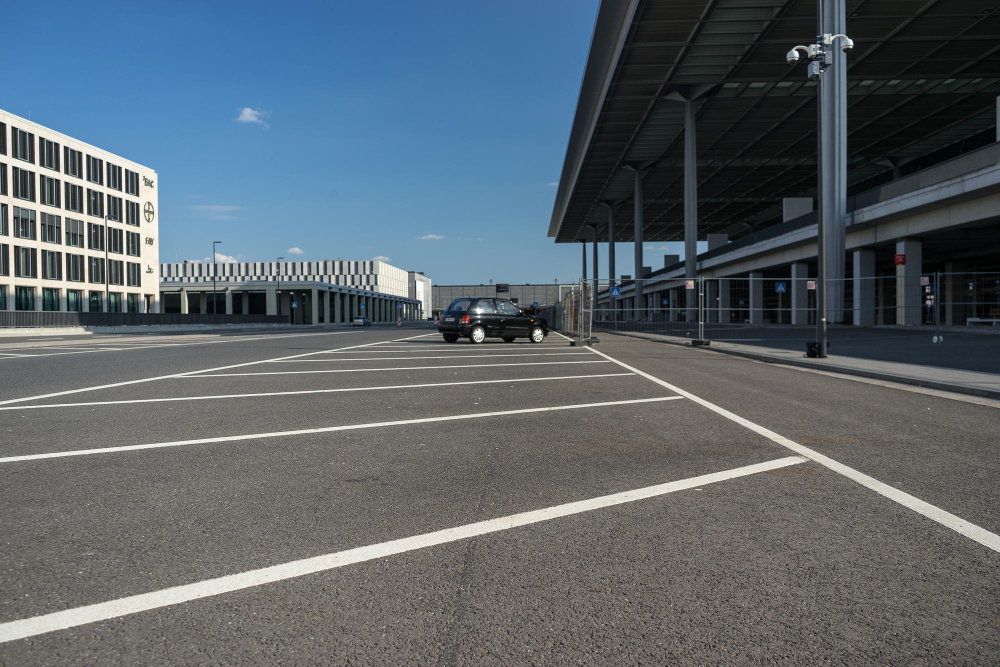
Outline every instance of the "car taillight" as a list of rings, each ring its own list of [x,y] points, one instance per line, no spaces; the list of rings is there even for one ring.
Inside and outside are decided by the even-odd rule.
[[[469,324],[470,320],[469,315],[465,315],[461,317],[460,323],[463,324]]]

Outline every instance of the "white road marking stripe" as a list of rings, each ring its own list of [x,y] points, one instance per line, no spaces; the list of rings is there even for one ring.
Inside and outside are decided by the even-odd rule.
[[[651,398],[521,409],[389,421],[273,432],[204,438],[176,441],[57,452],[11,456],[0,458],[0,464],[55,458],[90,455],[215,443],[253,440],[385,427],[487,418],[514,415],[614,406],[649,403],[679,400],[682,396],[668,396]]]
[[[624,373],[596,374],[511,379],[467,381],[361,387],[289,391],[176,397],[101,401],[36,405],[20,405],[0,407],[0,411],[18,411],[40,409],[132,404],[242,398],[319,394],[399,389],[443,387],[471,385],[495,384],[618,377],[633,377],[635,373]]]
[[[81,388],[52,393],[5,400],[0,401],[0,405],[7,405],[73,394],[131,385],[167,379],[189,376],[193,374],[203,373],[255,365],[276,359],[254,361],[175,374],[166,375]],[[391,341],[378,341],[373,343],[361,344],[339,349],[351,349],[372,346]],[[288,359],[318,354],[324,351],[316,351],[307,353],[277,358],[278,359]],[[396,340],[405,340],[422,337],[433,334],[424,334]],[[336,332],[337,334],[354,333],[350,331]],[[303,334],[307,335],[322,335],[320,334]]]
[[[427,366],[405,367],[334,369],[299,371],[285,371],[215,374],[206,374],[202,373],[177,376],[187,379],[240,377],[251,376],[286,375],[364,372],[423,370],[438,370],[460,368],[497,368],[523,366],[608,363],[603,361],[555,361],[553,362],[526,362],[506,364],[495,363],[491,364],[478,364],[447,366]]]
[[[0,624],[0,643],[12,641],[220,595],[271,583],[295,578],[413,551],[630,503],[800,464],[806,461],[801,457],[793,456],[705,475],[549,507],[313,557],[220,577]]]
[[[23,354],[1,353],[0,352],[0,356],[17,358],[28,357],[35,356],[33,355]]]
[[[202,340],[202,336],[195,342],[160,344],[150,344],[147,348],[158,347],[192,346],[203,345],[236,343],[256,340],[327,335],[340,335],[358,332],[344,331],[298,334],[282,334],[270,336],[239,336],[227,338],[208,340]],[[73,354],[81,354],[112,351],[127,351],[135,348],[118,348],[78,349],[74,346],[73,351],[68,351],[27,355],[21,355],[36,357],[61,356]],[[15,348],[9,347],[3,349],[46,349],[43,347]],[[98,343],[84,343],[82,347],[95,345]]]
[[[944,510],[834,460],[813,450],[682,389],[622,362],[589,346],[592,352],[615,363],[711,410],[722,416],[751,430],[790,450],[850,479],[875,492],[995,551],[1000,553],[1000,536],[984,529]]]
[[[277,361],[268,363],[318,363],[364,361],[374,362],[376,361],[399,360],[444,359],[483,358],[522,357],[547,356],[585,356],[587,352],[559,352],[557,353],[524,353],[455,355],[433,356],[414,356],[392,357],[362,358],[318,358]]]

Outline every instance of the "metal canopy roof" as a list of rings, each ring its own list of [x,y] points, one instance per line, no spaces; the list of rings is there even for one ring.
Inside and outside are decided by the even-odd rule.
[[[782,197],[815,197],[817,126],[814,82],[806,80],[805,65],[788,66],[784,56],[792,46],[816,40],[816,0],[602,0],[548,234],[561,243],[593,238],[587,224],[605,224],[608,213],[602,202],[615,205],[616,241],[633,241],[633,165],[650,169],[644,180],[644,242],[683,240],[683,170],[684,105],[670,98],[707,92],[697,106],[699,238],[716,231],[738,236],[779,220]],[[922,166],[937,153],[944,158],[993,140],[996,100],[1000,92],[1000,6],[980,0],[847,0],[848,34],[856,43],[848,58],[848,186],[856,191],[891,178],[895,167]]]

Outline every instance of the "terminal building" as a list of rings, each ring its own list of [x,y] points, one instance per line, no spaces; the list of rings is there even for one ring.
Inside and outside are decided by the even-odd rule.
[[[41,311],[159,313],[157,271],[159,256],[157,173],[152,169],[0,109],[0,310]]]
[[[283,315],[296,324],[347,323],[356,317],[365,316],[375,323],[391,322],[424,318],[424,301],[410,296],[429,292],[431,279],[418,272],[408,272],[381,261],[322,260],[318,261],[246,262],[229,263],[193,262],[167,263],[160,266],[160,297],[165,313],[209,313]]]
[[[841,39],[830,46],[829,65],[819,84],[807,74],[807,57],[792,65],[786,55],[794,46],[817,41],[817,1],[603,0],[599,8],[548,232],[556,243],[581,243],[585,255],[609,244],[630,243],[628,265],[619,273],[612,252],[597,274],[617,286],[600,294],[600,302],[632,313],[669,308],[678,319],[692,318],[694,279],[704,280],[709,320],[809,324],[818,269],[818,226],[823,219],[828,322],[855,326],[945,324],[1000,323],[1000,50],[1000,9],[969,0],[905,4],[888,0],[823,0],[824,33],[849,35],[853,49]],[[686,255],[654,260],[643,253],[644,242],[683,242]],[[769,279],[782,291],[791,319],[767,314]],[[818,131],[817,86],[822,86],[824,130]],[[729,290],[735,279],[748,281],[739,297]],[[818,171],[823,174],[827,196],[819,202]],[[697,253],[697,242],[707,242],[708,250]]]

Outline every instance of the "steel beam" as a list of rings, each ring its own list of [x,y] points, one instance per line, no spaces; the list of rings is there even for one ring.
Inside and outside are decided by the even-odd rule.
[[[637,164],[634,168],[634,242],[635,276],[634,290],[635,320],[639,320],[639,310],[642,304],[643,288],[642,282],[643,274],[643,205],[642,182],[643,174]]]
[[[827,322],[842,323],[844,310],[844,280],[846,272],[847,128],[847,68],[846,55],[837,45],[830,48],[833,63],[824,73],[821,80],[824,123],[821,129],[820,169],[823,181],[822,215],[825,225],[824,261],[827,281],[825,287]],[[823,13],[820,34],[846,34],[846,0],[822,0]]]

